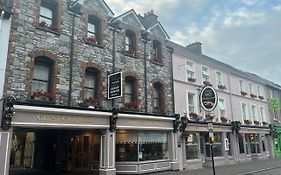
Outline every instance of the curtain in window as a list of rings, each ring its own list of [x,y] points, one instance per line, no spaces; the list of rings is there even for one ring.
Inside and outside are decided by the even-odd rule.
[[[32,91],[41,90],[45,91],[43,92],[48,92],[49,75],[49,67],[45,66],[38,65],[34,65],[33,72],[33,78],[32,87]]]
[[[167,143],[167,135],[166,133],[162,133],[158,132],[160,133],[155,132],[151,133],[145,132],[141,132],[139,133],[138,134],[138,139],[139,143]]]

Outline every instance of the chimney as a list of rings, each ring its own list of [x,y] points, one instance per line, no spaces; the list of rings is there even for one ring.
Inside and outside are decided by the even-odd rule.
[[[157,22],[158,16],[154,14],[154,10],[151,10],[145,13],[144,14],[144,21],[147,23],[152,24],[156,24]]]
[[[203,54],[202,53],[202,51],[201,47],[202,43],[198,42],[196,42],[191,44],[190,44],[186,46],[187,49],[195,53]]]

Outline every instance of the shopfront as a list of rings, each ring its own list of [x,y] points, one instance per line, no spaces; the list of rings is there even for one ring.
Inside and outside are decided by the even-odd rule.
[[[177,145],[176,144],[177,135],[173,131],[173,117],[164,117],[156,116],[138,115],[124,114],[120,113],[117,126],[116,137],[116,172],[122,174],[140,174],[159,171],[177,169],[178,167]]]
[[[272,127],[272,136],[273,140],[274,152],[275,157],[281,157],[281,126],[278,126],[276,125]]]

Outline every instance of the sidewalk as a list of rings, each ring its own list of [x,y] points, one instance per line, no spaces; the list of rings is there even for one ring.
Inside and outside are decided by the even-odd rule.
[[[232,175],[243,174],[249,172],[255,171],[267,168],[281,167],[281,161],[280,157],[275,159],[258,160],[243,162],[236,164],[221,166],[215,168],[216,174],[217,175]],[[213,168],[202,168],[204,169],[191,170],[175,171],[171,171],[155,173],[151,173],[150,175],[211,175],[213,174],[212,169]]]

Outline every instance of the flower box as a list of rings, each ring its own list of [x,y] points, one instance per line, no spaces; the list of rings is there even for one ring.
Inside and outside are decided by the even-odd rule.
[[[90,97],[85,99],[84,100],[83,98],[81,102],[79,102],[79,106],[84,106],[86,107],[91,106],[98,107],[99,106],[99,102],[96,98]]]
[[[44,21],[40,21],[38,26],[41,28],[43,28],[49,30],[55,31],[58,32],[58,29],[56,25],[49,25]]]
[[[153,110],[154,113],[160,113],[164,114],[165,112],[165,108],[161,106],[159,107],[154,107]]]
[[[213,120],[215,116],[210,114],[208,114],[204,117],[206,117],[206,120]]]
[[[189,113],[189,115],[191,119],[196,119],[194,120],[199,119],[199,115],[193,112]]]
[[[260,122],[256,120],[254,122],[255,125],[260,125]]]
[[[203,84],[206,86],[212,86],[212,84],[208,81],[203,81]]]
[[[138,109],[139,107],[139,102],[137,100],[133,100],[133,101],[126,103],[125,104],[125,108],[130,109]]]
[[[153,59],[153,61],[158,63],[162,63],[162,61],[161,57],[156,56],[154,57],[153,57],[152,61]]]
[[[264,97],[263,96],[259,96],[258,95],[259,99],[264,100]]]
[[[226,86],[224,85],[218,85],[218,88],[222,90],[226,90]]]
[[[97,44],[97,40],[95,36],[84,36],[84,40],[88,43]]]
[[[250,120],[244,120],[244,123],[248,125],[249,125],[253,122]]]
[[[267,125],[269,124],[265,121],[263,121],[262,123],[263,125]]]
[[[188,82],[192,82],[192,83],[196,82],[196,79],[194,78],[188,78]]]
[[[220,119],[223,123],[227,123],[228,119],[225,117],[220,117]]]
[[[254,94],[250,94],[251,98],[256,98],[258,96]]]
[[[31,99],[35,100],[48,101],[53,101],[54,99],[54,97],[52,93],[43,91],[44,90],[39,90],[39,89],[37,90],[32,92],[31,95]]]
[[[248,94],[246,92],[242,91],[240,92],[242,96],[246,96]]]
[[[131,49],[127,50],[126,49],[125,53],[131,56],[135,56],[136,54],[135,50]]]

